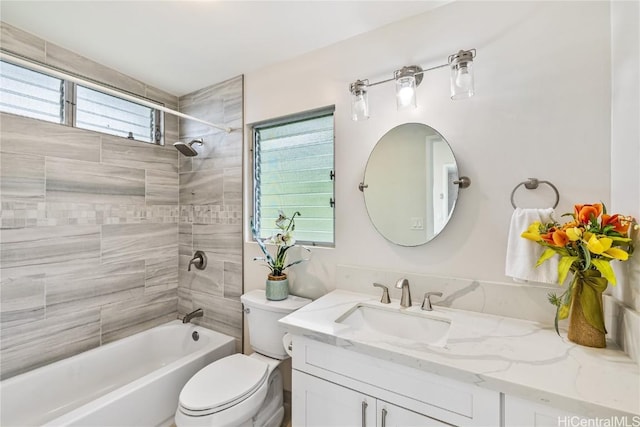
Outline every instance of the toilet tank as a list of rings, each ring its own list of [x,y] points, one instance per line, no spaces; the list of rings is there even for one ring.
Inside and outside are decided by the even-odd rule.
[[[288,356],[283,347],[282,339],[285,333],[284,329],[277,321],[312,301],[309,299],[289,295],[287,299],[279,301],[271,301],[266,299],[265,290],[255,290],[244,294],[241,298],[247,320],[249,332],[250,344],[254,351],[267,356],[278,359],[286,359]]]

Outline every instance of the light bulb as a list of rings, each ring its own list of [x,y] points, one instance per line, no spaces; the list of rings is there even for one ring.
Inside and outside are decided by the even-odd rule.
[[[470,60],[462,63],[456,64],[451,67],[450,84],[451,82],[451,99],[456,100],[466,99],[474,95],[474,87],[473,64]]]
[[[352,95],[352,121],[365,120],[369,118],[368,96],[366,91],[363,91],[358,94]]]
[[[398,110],[402,110],[408,108],[417,108],[416,97],[416,81],[414,75],[409,76],[400,77],[396,79],[396,92],[397,106]]]
[[[408,106],[410,103],[414,95],[414,90],[410,87],[402,87],[398,92],[398,99],[400,104],[404,106]]]
[[[461,66],[456,74],[455,85],[464,90],[469,90],[472,82],[472,77],[469,72],[468,68],[465,66]]]

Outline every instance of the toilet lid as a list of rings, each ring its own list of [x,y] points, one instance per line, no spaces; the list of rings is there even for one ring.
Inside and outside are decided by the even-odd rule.
[[[228,407],[254,393],[264,382],[268,376],[268,365],[261,361],[242,354],[235,354],[215,361],[197,372],[186,384],[181,391],[179,399],[181,407],[190,411],[208,411],[223,406]]]

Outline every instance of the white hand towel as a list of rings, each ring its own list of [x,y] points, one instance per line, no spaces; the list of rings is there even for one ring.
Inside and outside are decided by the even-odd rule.
[[[505,274],[511,277],[517,282],[527,281],[557,284],[558,270],[558,257],[554,256],[538,267],[534,266],[545,248],[542,246],[532,241],[521,237],[522,232],[526,231],[530,224],[536,221],[546,223],[554,221],[552,217],[554,212],[553,208],[537,209],[530,209],[516,208],[513,213],[510,226],[507,247]]]

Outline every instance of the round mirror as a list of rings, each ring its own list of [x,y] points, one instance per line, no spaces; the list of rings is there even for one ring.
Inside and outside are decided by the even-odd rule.
[[[449,143],[434,129],[421,123],[406,123],[393,128],[380,139],[374,148],[367,162],[362,188],[366,206],[371,221],[380,234],[393,243],[404,246],[417,246],[427,243],[440,233],[451,217],[459,191],[458,185],[453,182],[458,180],[457,164]]]

